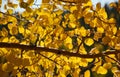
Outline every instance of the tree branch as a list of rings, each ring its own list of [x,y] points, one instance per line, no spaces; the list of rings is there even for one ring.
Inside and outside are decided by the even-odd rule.
[[[108,55],[112,54],[116,54],[120,53],[120,51],[116,50],[117,51],[102,52],[97,54],[84,54],[74,53],[67,51],[63,50],[53,49],[45,47],[38,47],[26,45],[24,45],[16,43],[10,43],[0,42],[0,47],[3,48],[18,48],[24,50],[36,50],[37,53],[44,52],[42,51],[49,52],[61,55],[63,55],[67,56],[65,55],[70,56],[84,58],[96,58]]]

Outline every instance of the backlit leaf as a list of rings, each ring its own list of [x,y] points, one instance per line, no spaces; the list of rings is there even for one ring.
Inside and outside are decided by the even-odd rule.
[[[97,32],[100,33],[104,33],[104,29],[101,27],[97,27]]]
[[[108,17],[107,14],[105,10],[105,8],[101,8],[98,13],[99,13],[100,17],[104,18],[105,19]]]
[[[107,69],[102,66],[100,66],[97,71],[97,74],[106,74],[107,73]]]
[[[91,38],[86,38],[84,42],[86,45],[91,46],[94,42],[95,41]]]
[[[85,70],[84,77],[92,77],[90,75],[90,71],[88,69],[86,72]]]
[[[101,3],[100,2],[96,4],[96,9],[98,12],[101,8]]]

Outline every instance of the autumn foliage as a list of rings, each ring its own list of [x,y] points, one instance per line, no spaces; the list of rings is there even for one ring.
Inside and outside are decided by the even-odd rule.
[[[0,76],[3,77],[120,77],[120,27],[119,29],[120,23],[120,1],[115,3],[113,2],[109,4],[102,8],[100,3],[95,4],[95,8],[92,4],[91,0],[42,0],[42,4],[35,2],[38,0],[19,0],[18,3],[13,3],[12,0],[8,0],[6,5],[4,7],[5,12],[0,11]],[[17,12],[13,11],[19,7],[24,10],[23,12],[19,11]],[[0,7],[2,7],[2,1],[4,0],[0,0]],[[37,8],[33,8],[33,6],[37,6]]]

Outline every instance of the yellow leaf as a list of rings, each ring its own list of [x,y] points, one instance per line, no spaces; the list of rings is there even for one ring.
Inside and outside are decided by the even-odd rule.
[[[29,13],[26,11],[25,10],[22,14],[22,17],[29,17]]]
[[[28,7],[28,3],[22,2],[20,2],[20,7],[23,8],[27,8]]]
[[[0,0],[0,8],[2,4],[2,0]]]
[[[30,64],[30,63],[28,58],[24,58],[23,60],[22,58],[22,65],[25,66],[29,66]]]
[[[86,72],[85,70],[84,77],[90,77],[90,71],[88,69]]]
[[[104,63],[103,67],[107,69],[110,69],[112,66],[112,64],[110,63]]]
[[[87,51],[85,49],[83,44],[80,46],[79,53],[86,54],[87,54]]]
[[[95,47],[96,48],[92,48],[89,53],[92,54],[98,54],[99,52],[99,50]]]
[[[29,38],[31,43],[34,44],[35,44],[36,40],[37,40],[37,36],[33,35],[35,34],[30,34],[30,37]]]
[[[69,49],[72,49],[73,47],[72,43],[68,43],[67,45],[66,43],[66,47]]]
[[[74,15],[72,14],[70,14],[69,17],[70,21],[74,22],[75,20],[76,22],[76,19]]]
[[[72,49],[73,47],[72,43],[72,39],[68,36],[64,41],[64,45],[69,49]]]
[[[54,12],[56,13],[52,14],[55,15],[54,18],[57,14],[58,16],[62,14],[64,12],[62,10],[58,10]]]
[[[6,28],[2,28],[1,35],[4,36],[8,36],[8,32]]]
[[[117,32],[117,27],[116,26],[112,28],[113,34],[116,34]]]
[[[70,66],[66,65],[64,67],[65,72],[66,71],[70,70]]]
[[[94,42],[95,41],[91,38],[86,38],[84,42],[87,46],[91,46]]]
[[[18,30],[17,27],[12,27],[12,29],[10,29],[10,33],[11,35],[15,35],[18,34]]]
[[[116,67],[112,67],[111,69],[112,73],[114,73],[119,69]]]
[[[101,8],[101,3],[100,2],[96,4],[96,11],[99,11]]]
[[[71,12],[75,12],[73,11],[77,10],[77,6],[71,6],[70,9]]]
[[[27,0],[27,4],[30,6],[32,6],[34,2],[34,0]]]
[[[42,3],[49,3],[51,1],[49,0],[42,0]]]
[[[93,12],[89,12],[84,15],[85,19],[84,19],[86,24],[89,24],[93,15]]]
[[[77,25],[73,22],[69,22],[69,23],[68,27],[71,28],[75,28],[76,26]]]
[[[84,37],[88,34],[87,33],[86,29],[82,26],[79,30],[81,35]]]
[[[108,5],[111,7],[117,7],[117,6],[115,2],[112,2]]]
[[[116,23],[116,20],[113,18],[111,18],[107,21],[110,23]]]
[[[44,47],[44,41],[40,41],[40,46]]]
[[[108,18],[107,17],[107,14],[105,10],[105,8],[101,8],[98,13],[100,16],[101,17],[104,19]]]
[[[8,37],[4,37],[6,38],[3,38],[2,42],[8,42],[9,38],[8,40]]]
[[[111,40],[111,38],[107,36],[106,36],[102,38],[102,42],[105,44],[108,44]]]
[[[4,54],[8,54],[9,51],[5,48],[0,48],[0,51],[4,52],[2,53]],[[1,54],[0,53],[0,55],[1,55]]]
[[[7,10],[8,14],[13,14],[13,10],[11,9],[9,9]]]
[[[80,63],[79,61],[79,66],[85,67],[88,66],[88,61],[85,59],[81,58]]]
[[[12,2],[8,2],[7,6],[8,4],[8,7],[17,8],[18,4],[13,4]]]
[[[3,16],[2,12],[1,14],[0,12],[0,18],[4,17]]]
[[[106,74],[107,73],[107,69],[102,66],[100,66],[97,71],[97,74]]]
[[[68,36],[64,41],[65,45],[67,43],[72,43],[72,39]]]
[[[25,30],[24,30],[23,26],[18,26],[19,33],[24,33]]]
[[[11,36],[9,39],[9,42],[12,43],[18,43],[19,42],[18,38],[17,40],[15,36]]]
[[[115,77],[120,77],[120,70],[116,70],[118,71],[115,71]]]
[[[25,8],[27,12],[31,13],[32,11],[33,10],[29,7],[27,7]]]
[[[97,27],[97,32],[100,33],[104,33],[104,29],[101,27]]]
[[[115,47],[115,49],[120,50],[120,44],[116,44]]]
[[[83,5],[84,7],[88,6],[92,6],[92,3],[93,2],[89,1]]]
[[[79,77],[79,72],[82,71],[78,68],[79,69],[75,69],[75,71],[73,73],[73,77]]]
[[[8,63],[4,63],[2,66],[2,70],[6,72],[11,72],[13,69],[13,65],[7,62]]]

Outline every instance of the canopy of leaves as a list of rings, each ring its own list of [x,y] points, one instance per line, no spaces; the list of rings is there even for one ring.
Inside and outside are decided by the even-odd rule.
[[[97,3],[95,9],[93,6],[91,0],[42,0],[42,4],[36,4],[36,0],[19,0],[18,4],[13,3],[12,0],[7,0],[7,4],[4,5],[6,12],[0,12],[0,73],[1,77],[108,77],[106,76],[113,77],[120,77],[120,27],[119,29],[120,23],[119,24],[120,16],[120,1],[116,3],[112,3],[102,8],[100,3]],[[22,13],[13,11],[18,7],[25,9]],[[2,0],[0,0],[0,8],[2,5]],[[36,8],[32,8],[33,5],[38,7]]]

